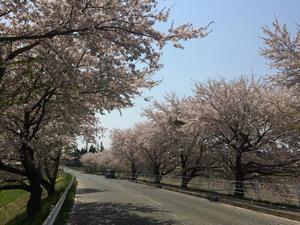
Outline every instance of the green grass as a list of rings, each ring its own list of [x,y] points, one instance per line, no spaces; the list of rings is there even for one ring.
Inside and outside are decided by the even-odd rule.
[[[4,225],[5,224],[10,220],[20,214],[25,212],[26,208],[26,205],[29,198],[29,194],[27,193],[26,193],[21,197],[20,197],[14,201],[11,202],[7,204],[0,208],[0,225]]]
[[[57,180],[56,181],[56,192],[59,192],[64,191],[65,187],[67,187],[70,182],[72,178],[72,175],[67,173],[60,173],[58,176]]]
[[[0,192],[0,208],[10,203],[11,202],[12,202],[25,195],[26,193],[27,195],[27,192],[23,190],[3,190],[1,191]]]
[[[67,186],[73,177],[69,174],[65,173],[61,173],[58,177],[56,185],[56,191],[54,195],[48,198],[45,190],[44,190],[41,210],[35,218],[31,220],[27,220],[26,209],[26,205],[29,195],[29,193],[25,194],[26,198],[21,197],[18,199],[1,208],[0,209],[0,224],[15,225],[41,225],[48,215],[52,207],[59,199],[66,186]],[[14,218],[7,223],[4,218],[10,218]],[[16,205],[14,207],[7,207],[11,205]],[[2,215],[1,213],[1,209],[3,209]],[[5,215],[5,211],[7,215]]]

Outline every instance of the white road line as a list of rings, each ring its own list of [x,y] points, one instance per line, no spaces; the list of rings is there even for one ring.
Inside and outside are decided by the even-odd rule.
[[[171,193],[179,195],[183,197],[190,198],[197,200],[204,201],[209,201],[210,203],[214,203],[212,202],[207,199],[203,198],[190,195],[186,194],[187,193],[182,193],[166,189],[159,189],[159,191]],[[215,203],[219,204],[221,203],[217,202]]]
[[[266,213],[257,211],[244,208],[223,203],[219,202],[215,202],[216,206],[217,205],[229,208],[233,208],[237,210],[246,211],[255,214],[255,213],[260,214],[261,214],[266,217],[272,217],[278,219],[279,219],[290,222],[298,223],[298,221],[282,217]],[[202,201],[208,201],[213,204],[214,204],[214,202],[212,202],[207,199],[199,197],[193,196],[187,194],[181,193],[175,191],[164,189],[160,189],[160,191],[169,192],[170,194],[170,192],[175,194],[180,195],[184,197],[196,199]]]
[[[143,195],[138,194],[138,196],[143,197],[141,198],[147,199],[147,200],[152,202],[156,204],[161,206],[162,204],[147,197]]]

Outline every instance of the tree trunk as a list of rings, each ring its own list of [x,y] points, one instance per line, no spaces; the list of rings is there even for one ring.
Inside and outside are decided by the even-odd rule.
[[[136,174],[137,170],[135,166],[135,165],[134,161],[132,164],[131,162],[131,176],[133,180],[136,180]]]
[[[153,170],[154,168],[154,183],[156,184],[160,184],[162,176],[160,174],[159,166],[154,166]]]
[[[2,82],[3,78],[5,74],[6,69],[4,65],[1,64],[4,62],[1,62],[0,65],[0,85]]]
[[[41,170],[34,165],[34,153],[32,149],[25,144],[24,143],[21,147],[20,152],[24,154],[24,157],[22,157],[21,162],[25,170],[26,170],[27,176],[29,183],[29,187],[30,197],[28,202],[27,203],[27,214],[28,218],[32,218],[35,217],[40,209],[41,205],[42,190],[41,186],[42,182]]]
[[[59,160],[58,162],[55,166],[54,171],[52,175],[51,179],[49,179],[50,183],[49,191],[48,192],[48,196],[52,195],[53,193],[54,195],[55,190],[56,180],[58,172],[59,164]]]
[[[41,181],[39,176],[37,175],[35,175],[29,180],[30,184],[30,197],[28,202],[27,203],[27,214],[28,218],[32,218],[36,216],[40,209],[41,205],[42,190],[41,185]]]
[[[159,175],[155,175],[154,183],[156,184],[160,184],[161,180],[161,176]]]
[[[238,197],[243,197],[244,195],[245,190],[244,189],[244,178],[243,174],[242,161],[241,154],[239,154],[236,159],[235,176],[235,188],[234,195]]]
[[[58,157],[54,160],[53,160],[54,162],[52,166],[54,167],[52,173],[48,169],[47,174],[47,176],[49,180],[49,186],[45,189],[47,189],[47,193],[49,197],[50,196],[54,194],[55,192],[56,179],[57,177],[59,166],[60,156]]]
[[[50,196],[54,194],[55,192],[56,178],[57,177],[54,178],[49,180],[50,184],[49,182],[49,189],[48,187],[47,192],[48,196]]]
[[[182,171],[181,180],[181,188],[186,189],[188,187],[188,183],[190,182],[192,178],[189,176],[188,175],[187,171],[185,170]]]

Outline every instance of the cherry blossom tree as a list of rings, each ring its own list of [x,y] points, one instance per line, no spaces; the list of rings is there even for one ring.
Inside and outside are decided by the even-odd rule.
[[[143,158],[141,149],[137,141],[139,133],[138,134],[138,130],[135,126],[135,128],[129,129],[119,130],[121,129],[115,129],[111,131],[111,141],[112,139],[111,149],[113,153],[114,157],[118,158],[119,162],[123,164],[125,168],[130,168],[131,176],[132,179],[136,179],[138,175],[141,171],[144,160]]]
[[[201,120],[197,120],[202,113],[198,109],[194,111],[194,102],[188,101],[188,99],[180,99],[174,93],[165,96],[165,103],[154,102],[152,107],[150,107],[144,110],[144,114],[160,128],[162,132],[168,135],[168,143],[172,146],[172,150],[177,158],[181,168],[181,175],[182,179],[181,186],[185,189],[193,177],[200,175],[202,171],[212,169],[217,166],[217,161],[213,158],[212,149],[212,144],[210,143],[211,135],[205,127],[205,122]]]
[[[95,171],[97,168],[98,163],[95,155],[93,155],[97,153],[87,153],[83,155],[82,155],[80,159],[80,161],[82,164],[88,171],[89,172]]]
[[[199,82],[195,84],[193,100],[198,106],[198,110],[205,113],[200,117],[209,125],[213,135],[222,146],[222,150],[219,153],[226,168],[233,173],[236,184],[235,189],[235,195],[240,196],[244,196],[244,181],[256,178],[261,176],[285,174],[288,172],[292,173],[294,167],[299,160],[299,147],[297,147],[287,144],[286,140],[292,137],[299,139],[295,130],[286,128],[284,121],[289,118],[280,110],[289,106],[290,97],[287,92],[280,91],[253,77],[240,77],[242,78],[229,82],[222,80],[215,80],[204,83]]]
[[[160,183],[162,176],[166,175],[175,170],[178,164],[177,158],[172,150],[172,146],[169,141],[168,135],[160,129],[157,125],[150,121],[145,122],[137,124],[136,127],[136,132],[138,133],[138,137],[137,141],[140,149],[142,149],[142,153],[145,158],[145,163],[148,164],[150,168],[155,179],[154,182],[156,183]]]
[[[300,33],[299,24],[295,36],[296,37],[292,37],[286,25],[281,25],[277,19],[273,24],[273,30],[267,26],[263,28],[265,46],[260,53],[270,60],[270,66],[278,70],[278,74],[272,78],[281,85],[297,89],[296,90],[299,97],[300,85]]]
[[[32,144],[34,147],[34,149],[38,149],[40,153],[40,157],[41,167],[43,172],[42,174],[46,176],[48,182],[42,179],[42,185],[47,191],[49,196],[54,194],[57,175],[60,162],[63,154],[67,153],[68,148],[76,143],[76,138],[80,135],[84,135],[87,139],[92,140],[101,130],[96,127],[94,123],[90,125],[89,130],[86,125],[91,121],[87,119],[81,118],[82,125],[78,127],[78,122],[71,119],[65,119],[63,120],[57,119],[48,123],[44,128],[40,131],[39,136]]]
[[[3,188],[21,188],[29,191],[31,195],[28,204],[29,215],[32,215],[30,210],[36,211],[39,206],[42,189],[41,184],[46,188],[49,194],[53,193],[61,151],[64,146],[68,143],[69,137],[73,136],[68,132],[72,131],[72,135],[76,135],[75,125],[79,126],[78,119],[81,119],[83,123],[89,121],[83,120],[82,116],[78,115],[74,117],[76,110],[72,110],[73,117],[64,117],[71,113],[58,106],[48,98],[49,102],[37,102],[37,104],[42,104],[33,109],[24,107],[20,105],[12,110],[7,110],[5,114],[1,116],[2,131],[2,135],[6,135],[5,140],[7,144],[7,149],[1,146],[1,153],[0,168],[4,170],[26,178],[29,184],[22,181],[19,186],[15,184],[11,185],[7,185]],[[45,174],[49,180],[43,179]],[[64,130],[68,127],[70,130]],[[71,128],[73,124],[73,131]],[[61,138],[64,138],[63,142]]]
[[[80,160],[83,165],[84,166],[94,171],[98,170],[97,169],[97,168],[104,171],[106,169],[113,169],[115,170],[119,168],[119,161],[113,155],[111,150],[105,150],[105,151],[94,153],[87,153],[81,156]]]
[[[44,130],[47,130],[51,123],[53,129],[51,134],[54,139],[56,134],[65,134],[70,131],[65,128],[70,128],[71,123],[73,126],[72,130],[76,135],[74,126],[80,128],[80,121],[88,123],[95,120],[95,104],[87,101],[89,99],[83,97],[79,98],[75,96],[71,89],[66,89],[65,84],[66,80],[56,79],[54,78],[65,73],[55,66],[49,65],[44,62],[35,61],[30,64],[21,64],[18,68],[18,74],[30,74],[30,77],[23,77],[19,81],[12,79],[15,83],[14,87],[11,83],[11,88],[16,90],[14,95],[7,96],[6,100],[13,103],[4,109],[0,115],[0,119],[2,135],[6,136],[6,141],[9,147],[1,149],[0,169],[26,177],[29,183],[29,188],[24,182],[20,185],[7,186],[4,188],[14,188],[18,187],[30,191],[31,195],[28,204],[28,216],[34,216],[39,207],[42,193],[41,184],[46,184],[42,173],[44,164],[49,161],[45,156],[49,156],[50,149],[47,149],[48,144],[45,138],[43,139]],[[37,140],[45,140],[44,147],[40,145],[36,145]],[[18,93],[17,88],[24,91]],[[59,125],[61,129],[58,129]]]
[[[197,37],[203,37],[207,35],[207,27],[194,29],[191,24],[186,24],[176,27],[171,26],[167,33],[160,32],[155,27],[155,23],[166,22],[168,18],[169,9],[158,10],[158,3],[154,0],[142,0],[118,1],[104,0],[44,1],[17,1],[10,0],[0,2],[0,49],[1,53],[0,64],[0,70],[1,92],[5,93],[11,76],[16,76],[13,69],[21,62],[28,62],[35,58],[37,53],[47,53],[51,50],[51,56],[46,58],[51,65],[59,59],[64,62],[60,64],[73,78],[84,71],[88,73],[92,82],[90,87],[83,92],[90,93],[101,92],[110,88],[118,91],[117,87],[110,82],[112,78],[124,79],[119,85],[124,89],[123,100],[128,99],[130,93],[136,93],[137,91],[133,84],[151,87],[155,83],[149,79],[149,75],[161,67],[159,60],[161,54],[159,50],[169,41],[173,42],[176,48],[181,46],[179,41]],[[1,104],[8,103],[3,100],[1,95]],[[126,89],[131,92],[126,93]],[[139,64],[144,66],[135,66]],[[127,83],[131,84],[129,88]]]
[[[292,123],[288,125],[293,129],[297,129],[300,133],[300,64],[300,29],[298,24],[295,36],[290,33],[286,25],[281,25],[277,18],[273,24],[272,29],[267,26],[263,28],[265,47],[261,49],[261,54],[267,58],[270,62],[270,67],[277,69],[277,74],[273,75],[269,77],[272,82],[279,87],[285,89],[289,89],[285,91],[290,92],[290,97],[292,101],[290,101],[292,105],[287,108],[291,111],[289,117],[294,118],[293,120],[287,120]]]
[[[29,191],[31,195],[28,205],[28,213],[30,217],[35,216],[40,207],[42,189],[41,185],[44,181],[42,171],[46,169],[46,155],[50,157],[49,149],[59,143],[45,143],[44,148],[35,140],[46,141],[42,134],[46,134],[47,126],[60,120],[76,124],[82,129],[83,122],[94,122],[96,112],[103,112],[132,105],[132,99],[141,92],[142,88],[151,88],[157,83],[151,79],[151,75],[161,67],[159,60],[162,48],[169,42],[173,42],[176,47],[181,47],[180,41],[207,35],[207,27],[194,29],[190,23],[177,27],[172,27],[165,33],[157,30],[155,24],[167,21],[169,9],[158,11],[158,4],[155,0],[105,1],[100,0],[48,1],[16,1],[11,0],[0,2],[0,112],[1,132],[0,137],[3,142],[0,153],[0,169],[11,173],[18,177],[25,177],[29,183],[20,180],[19,184],[13,184],[4,188],[22,188]],[[70,133],[64,128],[64,134],[69,137]],[[59,132],[52,133],[63,135]]]
[[[53,90],[46,88],[44,94],[33,104],[26,107],[17,106],[11,107],[1,115],[1,122],[2,132],[8,132],[7,142],[10,141],[8,151],[4,149],[1,149],[1,156],[0,168],[3,170],[27,177],[29,181],[29,185],[23,183],[18,187],[30,191],[31,195],[28,204],[28,215],[32,216],[39,208],[42,191],[41,184],[42,180],[41,167],[38,154],[33,147],[32,143],[38,132],[42,123],[44,122],[45,108],[53,94]],[[6,186],[6,188],[16,188],[16,184],[12,186]],[[19,166],[18,162],[21,162],[22,167]]]

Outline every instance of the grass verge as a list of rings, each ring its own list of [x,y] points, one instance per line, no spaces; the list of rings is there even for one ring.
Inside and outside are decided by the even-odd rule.
[[[0,192],[0,208],[12,202],[13,202],[19,198],[27,194],[27,192],[23,190],[3,190],[1,191]]]
[[[27,220],[26,210],[25,206],[26,206],[27,201],[22,202],[23,205],[23,209],[18,213],[15,212],[16,217],[7,223],[7,225],[41,225],[44,221],[48,215],[52,208],[60,198],[61,195],[65,188],[70,182],[72,178],[72,175],[65,173],[61,173],[58,177],[56,185],[56,193],[49,197],[48,198],[45,190],[43,194],[42,205],[41,209],[37,216],[33,219],[29,220]],[[12,203],[14,203],[18,201],[18,200],[14,202]]]
[[[29,199],[29,195],[30,194],[26,193],[24,195],[5,205],[0,208],[0,225],[8,224],[7,223],[8,221],[20,214],[24,213],[26,208],[25,209],[28,199]]]

